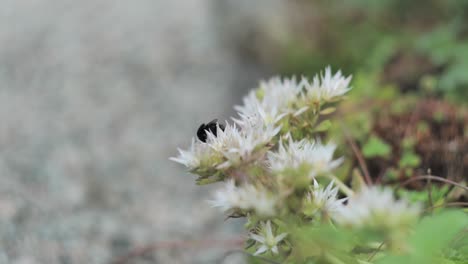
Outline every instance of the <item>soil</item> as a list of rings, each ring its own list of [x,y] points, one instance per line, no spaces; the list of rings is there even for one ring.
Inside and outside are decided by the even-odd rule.
[[[410,138],[414,140],[414,151],[421,159],[420,165],[409,174],[405,169],[398,169],[398,180],[405,180],[412,176],[432,174],[459,182],[466,179],[468,171],[468,135],[465,131],[468,124],[468,113],[467,109],[453,105],[448,102],[436,99],[426,99],[413,103],[407,103],[405,111],[398,113],[392,113],[391,108],[386,108],[375,115],[373,124],[372,132],[392,146],[392,159],[374,158],[366,160],[371,174],[379,180],[385,181],[384,176],[389,169],[398,167],[403,151],[402,141]],[[424,182],[418,181],[409,186],[419,189],[424,187]]]

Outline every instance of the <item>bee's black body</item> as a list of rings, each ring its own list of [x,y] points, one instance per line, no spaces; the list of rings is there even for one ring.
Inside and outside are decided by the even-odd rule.
[[[224,125],[218,123],[216,118],[207,124],[201,124],[197,131],[197,136],[200,141],[205,142],[206,142],[207,138],[207,131],[209,131],[215,136],[217,136],[217,127],[218,125],[220,129],[224,131],[225,127]]]

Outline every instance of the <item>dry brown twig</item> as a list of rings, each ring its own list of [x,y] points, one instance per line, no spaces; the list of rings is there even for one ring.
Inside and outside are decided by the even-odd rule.
[[[443,178],[438,176],[428,175],[423,175],[419,176],[416,176],[412,177],[404,182],[398,185],[395,191],[404,186],[412,182],[420,180],[427,180],[429,179],[446,183],[461,188],[466,191],[468,192],[468,187],[454,181]]]
[[[381,249],[384,245],[385,243],[386,242],[382,242],[379,246],[371,255],[368,259],[369,263]]]
[[[346,130],[346,126],[345,128],[343,121],[341,124],[344,135],[346,140],[351,147],[353,152],[354,153],[363,172],[365,180],[367,185],[372,185],[372,180],[368,169],[363,156],[361,152],[353,139]]]

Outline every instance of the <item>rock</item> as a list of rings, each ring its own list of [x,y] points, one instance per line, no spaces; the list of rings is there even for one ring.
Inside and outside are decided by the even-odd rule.
[[[239,103],[241,94],[246,90],[237,87],[253,86],[265,71],[248,60],[242,59],[227,45],[214,25],[215,17],[212,1],[197,0],[167,1],[62,0],[28,1],[3,1],[0,13],[0,118],[2,122],[0,129],[0,193],[11,193],[11,199],[0,195],[0,217],[11,229],[0,229],[0,255],[13,263],[107,263],[117,257],[116,249],[144,246],[155,242],[186,239],[229,238],[238,234],[242,224],[225,222],[222,214],[212,209],[205,203],[214,187],[199,187],[194,184],[194,178],[167,158],[176,155],[176,147],[188,145],[199,124],[215,118],[225,120],[232,116],[232,103]],[[165,251],[156,254],[160,263],[206,263],[206,256],[217,258],[230,249],[213,247],[194,250]],[[13,201],[24,201],[27,214],[18,221],[14,220],[21,211]],[[251,4],[244,1],[239,10]],[[115,238],[116,232],[125,240]],[[13,235],[17,240],[6,239]]]

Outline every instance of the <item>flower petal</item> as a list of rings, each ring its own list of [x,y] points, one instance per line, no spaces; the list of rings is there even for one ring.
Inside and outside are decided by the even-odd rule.
[[[278,247],[277,246],[273,246],[271,249],[271,250],[274,254],[278,254],[279,252],[278,251]]]
[[[275,237],[275,242],[277,243],[283,240],[288,234],[287,233],[283,233]]]
[[[266,239],[265,241],[265,238],[256,234],[251,233],[250,232],[249,237],[261,243],[265,243]]]
[[[263,245],[252,255],[256,256],[265,252],[269,249],[268,248],[266,245]]]

